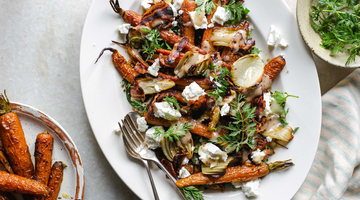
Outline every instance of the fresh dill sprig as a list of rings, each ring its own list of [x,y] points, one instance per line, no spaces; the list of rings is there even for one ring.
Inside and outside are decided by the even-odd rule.
[[[204,198],[201,190],[200,192],[196,187],[192,186],[190,186],[186,187],[180,188],[182,191],[186,199],[187,200],[193,200],[191,199],[198,200],[204,200]]]
[[[360,7],[359,0],[318,0],[317,6],[312,6],[310,14],[311,21],[311,25],[315,31],[319,34],[322,39],[320,46],[331,51],[330,55],[333,55],[339,52],[343,53],[346,49],[350,55],[344,65],[348,65],[355,60],[356,55],[360,55]]]
[[[250,103],[245,104],[245,95],[240,94],[236,100],[231,104],[230,113],[232,117],[231,117],[234,121],[227,126],[222,127],[231,131],[229,135],[225,134],[218,137],[218,141],[216,143],[226,147],[230,152],[234,150],[239,151],[243,145],[248,145],[252,149],[254,149],[254,144],[253,137],[255,133],[256,129],[255,114],[256,107],[251,108]]]
[[[212,11],[216,8],[215,3],[214,5],[213,0],[197,0],[196,3],[197,6],[199,6],[195,9],[196,13],[194,14],[198,15],[201,11],[202,12],[204,7],[205,7],[205,11],[207,15],[210,15]],[[205,6],[204,4],[205,2]]]
[[[153,30],[148,28],[140,28],[140,29],[148,32],[149,33],[145,36],[146,40],[143,40],[144,42],[143,46],[142,44],[143,53],[148,55],[147,56],[146,61],[151,58],[155,53],[157,49],[161,49],[165,48],[169,49],[169,45],[160,38],[160,33],[157,28]]]
[[[125,79],[123,79],[122,82],[122,86],[126,88],[125,93],[126,93],[126,97],[131,106],[138,111],[142,113],[145,113],[148,109],[148,108],[143,102],[136,100],[133,101],[131,100],[130,87],[133,85],[130,83]]]
[[[246,8],[244,8],[242,3],[239,1],[235,3],[235,0],[231,0],[231,2],[227,5],[222,6],[225,8],[226,12],[228,12],[230,13],[230,17],[228,21],[229,24],[235,25],[250,12],[250,10]]]
[[[168,93],[167,95],[164,99],[172,108],[173,104],[177,109],[178,110],[180,110],[180,107],[178,102],[176,98],[172,96],[173,97],[169,97]]]
[[[288,109],[285,109],[286,101],[288,97],[290,97],[299,98],[299,97],[294,95],[290,95],[287,93],[286,92],[284,93],[277,91],[275,91],[275,93],[271,95],[281,107],[282,107],[283,111],[279,118],[282,125],[284,127],[288,125],[288,123],[286,119],[286,117],[289,111],[289,107]]]
[[[167,131],[163,132],[159,129],[161,128],[155,128],[155,133],[153,134],[157,137],[159,137],[161,135],[167,138],[172,142],[175,140],[179,140],[180,137],[185,136],[186,133],[192,128],[193,124],[189,124],[188,122],[184,122],[174,126],[171,126]]]

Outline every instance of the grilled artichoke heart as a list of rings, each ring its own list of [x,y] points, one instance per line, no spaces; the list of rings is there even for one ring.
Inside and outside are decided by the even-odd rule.
[[[210,54],[203,55],[198,53],[199,52],[188,51],[181,59],[178,64],[176,68],[174,69],[174,73],[180,78],[184,77],[185,75],[190,76],[195,76],[203,74],[206,70],[208,65],[210,62]]]
[[[210,168],[210,166],[204,164],[203,163],[201,167],[202,171],[203,174],[212,175],[218,174],[224,172],[227,167],[229,164],[231,162],[236,159],[234,158],[236,157],[230,156],[226,159],[226,161],[219,162],[217,165],[212,168]]]
[[[146,78],[141,78],[137,80],[138,84],[143,90],[145,95],[150,94],[158,93],[158,92],[166,90],[171,88],[175,86],[175,84],[172,80],[166,79],[157,78],[145,77]]]
[[[160,143],[160,145],[165,156],[169,161],[173,162],[173,159],[176,154],[184,153],[188,153],[187,156],[188,159],[191,159],[193,156],[192,145],[193,147],[193,141],[192,136],[190,132],[189,132],[184,135],[185,136],[178,138],[180,139],[172,142],[166,137],[162,137]]]

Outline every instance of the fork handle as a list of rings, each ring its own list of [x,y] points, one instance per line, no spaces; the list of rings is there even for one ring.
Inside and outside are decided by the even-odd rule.
[[[146,169],[151,183],[151,188],[152,186],[153,193],[155,200],[160,200],[158,195],[157,190],[155,186],[155,184],[150,170],[149,165],[147,160],[142,160],[144,164]]]
[[[176,180],[167,170],[159,161],[160,160],[154,159],[150,160],[152,161],[164,172],[165,172],[173,184],[172,184],[174,188],[176,188],[177,191],[182,198],[183,200],[187,200],[186,199],[183,193],[179,188],[179,187],[176,186]]]

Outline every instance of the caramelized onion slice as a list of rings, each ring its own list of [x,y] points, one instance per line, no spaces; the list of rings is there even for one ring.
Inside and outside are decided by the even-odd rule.
[[[251,88],[249,87],[254,87],[260,83],[262,79],[262,76],[264,72],[264,66],[265,66],[263,62],[259,56],[255,54],[251,54],[240,58],[235,62],[233,64],[231,68],[232,82],[233,80],[234,84],[240,87]]]

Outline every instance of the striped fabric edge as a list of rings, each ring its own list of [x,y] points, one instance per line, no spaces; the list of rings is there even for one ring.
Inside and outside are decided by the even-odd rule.
[[[360,165],[359,167],[360,155],[359,143],[360,137],[360,106],[357,99],[360,99],[360,68],[352,73],[331,90],[322,96],[323,114],[321,135],[317,152],[312,166],[304,182],[299,190],[292,199],[298,200],[307,199],[360,199]]]

